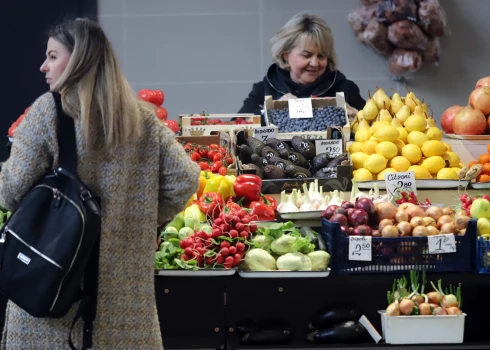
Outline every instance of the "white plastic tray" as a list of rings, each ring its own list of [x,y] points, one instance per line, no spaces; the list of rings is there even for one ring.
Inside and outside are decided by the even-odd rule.
[[[428,179],[423,180],[416,180],[416,189],[443,189],[458,188],[459,186],[464,187],[468,186],[469,181],[465,180],[450,180]],[[360,189],[374,189],[374,184],[378,182],[379,189],[386,189],[384,180],[377,180],[373,181],[358,181],[357,184]]]
[[[234,275],[237,269],[202,269],[194,271],[193,270],[163,269],[158,269],[160,270],[155,270],[155,274],[159,276],[185,277],[210,277],[229,276]]]
[[[437,344],[448,343],[452,344],[463,343],[464,337],[464,330],[466,314],[456,315],[443,315],[437,316],[433,315],[423,316],[419,315],[415,316],[386,316],[384,311],[380,311],[381,315],[383,337],[388,344]]]
[[[316,219],[320,219],[322,211],[323,210],[317,210],[315,211],[294,212],[288,213],[279,213],[282,219],[289,220],[301,220]]]
[[[471,187],[474,189],[490,189],[490,182],[479,182],[481,183],[474,182],[476,183],[471,183]]]
[[[328,277],[330,273],[330,267],[325,271],[286,271],[282,270],[272,271],[252,271],[238,270],[239,277],[248,278],[321,278]]]
[[[449,134],[445,134],[448,138],[462,140],[490,140],[490,135],[465,135]]]

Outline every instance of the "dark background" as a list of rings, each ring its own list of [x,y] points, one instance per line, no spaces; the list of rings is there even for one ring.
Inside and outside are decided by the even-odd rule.
[[[48,90],[48,86],[45,81],[44,75],[39,70],[45,58],[45,54],[47,38],[47,31],[56,23],[66,18],[85,17],[96,19],[97,11],[97,0],[48,0],[42,1],[22,0],[14,1],[0,1],[0,39],[1,51],[0,58],[0,101],[1,105],[0,120],[0,162],[8,159],[9,151],[7,133],[10,126],[36,98]]]

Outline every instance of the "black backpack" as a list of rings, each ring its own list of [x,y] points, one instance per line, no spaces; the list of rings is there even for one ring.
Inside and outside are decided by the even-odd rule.
[[[92,327],[96,312],[99,246],[101,226],[100,200],[82,182],[77,175],[76,141],[74,121],[62,111],[61,96],[57,93],[53,93],[57,111],[57,130],[59,150],[59,165],[53,170],[48,172],[22,199],[18,207],[13,213],[0,231],[0,292],[32,316],[42,318],[59,318],[64,317],[75,302],[81,300],[80,306],[68,335],[68,341],[71,348],[76,350],[71,339],[71,331],[80,317],[85,321],[84,329],[83,350],[92,347],[91,341]]]

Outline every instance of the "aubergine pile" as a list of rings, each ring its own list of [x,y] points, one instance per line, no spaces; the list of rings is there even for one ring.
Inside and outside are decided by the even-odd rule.
[[[311,332],[307,336],[307,340],[312,343],[321,344],[357,343],[365,335],[366,329],[358,321],[361,316],[357,310],[352,308],[341,308],[335,309],[322,310],[315,314],[312,318],[309,328]]]
[[[306,139],[296,136],[291,139],[290,143],[273,138],[267,139],[265,143],[254,137],[248,136],[241,145],[238,146],[238,155],[244,169],[254,169],[257,175],[264,179],[309,178],[337,178],[337,166],[348,159],[346,154],[334,155],[327,153],[316,154],[316,148],[314,143]]]

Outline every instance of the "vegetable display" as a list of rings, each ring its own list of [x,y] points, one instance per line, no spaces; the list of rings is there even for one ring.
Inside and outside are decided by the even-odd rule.
[[[225,147],[221,147],[217,144],[203,145],[178,139],[178,141],[184,148],[193,161],[197,162],[201,169],[205,171],[209,171],[215,174],[226,175],[228,166],[234,163],[234,161],[229,152]]]

